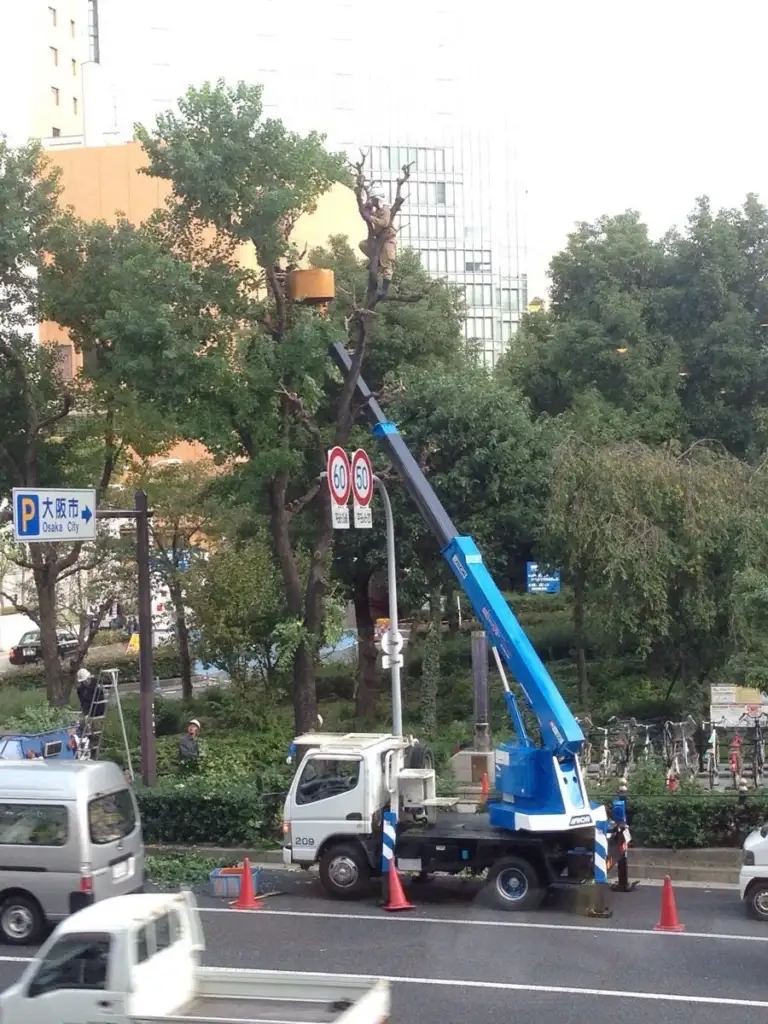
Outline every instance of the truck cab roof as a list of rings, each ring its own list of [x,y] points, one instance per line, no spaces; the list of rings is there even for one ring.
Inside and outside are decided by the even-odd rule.
[[[407,745],[407,741],[391,734],[383,733],[309,733],[296,737],[292,742],[298,747],[326,749],[331,749],[340,753],[353,753],[367,751],[377,747],[384,749],[391,749]]]
[[[130,930],[136,926],[160,916],[172,909],[183,909],[190,906],[190,896],[184,892],[172,894],[155,893],[124,895],[92,904],[60,923],[57,930],[59,936],[87,932],[102,932],[114,934]]]

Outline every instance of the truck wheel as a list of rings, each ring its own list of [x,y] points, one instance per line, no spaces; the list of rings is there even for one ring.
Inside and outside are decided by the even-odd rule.
[[[507,911],[528,911],[537,909],[543,901],[546,893],[532,864],[523,858],[510,856],[497,861],[490,869],[487,884],[496,908]]]
[[[416,742],[406,751],[406,768],[421,769],[423,768],[434,769],[434,756],[432,750],[420,742]]]
[[[319,871],[321,883],[327,894],[337,899],[350,900],[362,898],[369,889],[371,876],[370,867],[362,850],[356,844],[340,844],[327,848],[320,858]]]
[[[36,901],[29,897],[20,894],[7,896],[0,907],[0,933],[5,943],[11,945],[23,945],[33,943],[40,935],[45,924],[45,920],[41,910]]]
[[[761,881],[752,886],[746,895],[746,900],[747,912],[751,918],[764,922],[768,922],[768,881]]]

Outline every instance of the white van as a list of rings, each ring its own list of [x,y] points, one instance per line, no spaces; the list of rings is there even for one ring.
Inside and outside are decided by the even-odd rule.
[[[33,942],[41,936],[46,922],[57,922],[96,901],[144,889],[144,854],[139,812],[135,797],[119,767],[111,762],[34,759],[23,761],[0,761],[0,942],[17,945]]]

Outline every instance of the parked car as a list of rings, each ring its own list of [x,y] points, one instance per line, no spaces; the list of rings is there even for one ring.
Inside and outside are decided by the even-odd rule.
[[[25,633],[14,647],[10,649],[9,660],[12,665],[34,664],[42,659],[42,648],[39,630],[33,630]],[[58,656],[62,658],[72,653],[77,649],[78,639],[76,635],[68,630],[57,630]]]

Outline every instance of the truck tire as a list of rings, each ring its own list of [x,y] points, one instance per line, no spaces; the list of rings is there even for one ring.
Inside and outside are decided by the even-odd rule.
[[[540,906],[546,895],[546,890],[542,885],[535,867],[525,858],[514,856],[507,856],[496,862],[489,871],[487,885],[491,898],[496,909],[519,912],[535,910]]]
[[[21,893],[17,894],[12,893],[4,898],[0,907],[0,935],[5,944],[19,946],[33,943],[41,936],[45,923],[45,919],[38,903],[32,898]]]
[[[356,843],[341,843],[327,848],[321,856],[319,864],[319,873],[322,886],[328,895],[336,899],[351,900],[359,899],[366,895],[370,887],[371,875],[370,866],[362,849]]]
[[[434,769],[434,755],[430,748],[419,742],[415,742],[412,746],[407,749],[405,763],[405,768],[420,769],[425,768]]]
[[[761,881],[752,885],[746,894],[745,899],[747,911],[748,915],[754,919],[763,922],[768,922],[768,881]]]

